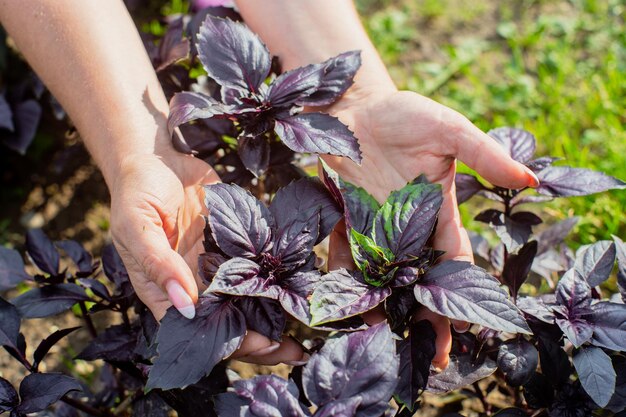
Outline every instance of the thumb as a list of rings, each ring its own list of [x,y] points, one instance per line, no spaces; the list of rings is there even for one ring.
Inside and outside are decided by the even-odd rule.
[[[328,265],[328,270],[330,271],[342,268],[350,270],[355,269],[355,268],[349,243],[346,233],[346,229],[345,220],[341,219],[337,224],[331,233],[329,242]]]
[[[508,154],[496,141],[473,124],[466,118],[455,112],[455,116],[459,118],[454,124],[456,128],[450,129],[449,140],[456,152],[454,156],[463,162],[492,184],[506,188],[517,189],[527,187],[535,187],[539,185],[539,181],[534,173],[527,167],[511,158]]]
[[[120,253],[125,263],[129,262],[131,265],[128,269],[134,287],[139,297],[159,320],[164,314],[170,303],[174,305],[184,317],[191,319],[195,316],[195,309],[194,305],[198,297],[198,288],[191,270],[181,255],[172,249],[166,234],[162,226],[163,223],[158,213],[139,213],[127,215],[117,228],[114,237],[117,246],[123,247]]]

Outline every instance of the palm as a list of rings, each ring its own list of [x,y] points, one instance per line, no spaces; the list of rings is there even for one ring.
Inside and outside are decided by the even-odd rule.
[[[390,191],[400,188],[408,182],[421,174],[425,174],[429,180],[442,185],[444,197],[436,239],[437,249],[445,250],[452,257],[471,258],[471,249],[460,222],[455,198],[454,181],[456,148],[454,134],[459,132],[458,125],[469,122],[459,114],[429,99],[410,92],[394,92],[389,94],[368,99],[366,105],[353,107],[337,114],[353,128],[361,146],[363,157],[362,165],[358,166],[350,161],[334,159],[329,162],[344,178],[361,186],[371,193],[380,201],[384,201]]]
[[[520,188],[528,185],[530,179],[526,169],[514,161],[487,136],[460,114],[431,100],[414,93],[393,91],[382,93],[378,92],[341,102],[331,111],[351,127],[359,141],[364,157],[360,166],[346,159],[326,158],[327,162],[345,179],[364,188],[380,201],[384,201],[392,190],[400,188],[420,174],[425,174],[430,181],[441,184],[444,198],[433,245],[436,249],[445,251],[445,258],[472,260],[472,251],[468,237],[461,223],[456,201],[454,182],[455,174],[455,162],[457,157],[475,169],[492,183],[511,188]],[[451,338],[448,320],[423,309],[417,315],[416,319],[428,319],[432,323],[437,334],[435,364],[441,367],[446,366],[451,345]],[[331,237],[329,263],[329,268],[352,267],[352,258],[344,228],[337,228]],[[369,323],[384,320],[384,313],[380,311],[370,311],[363,317]]]

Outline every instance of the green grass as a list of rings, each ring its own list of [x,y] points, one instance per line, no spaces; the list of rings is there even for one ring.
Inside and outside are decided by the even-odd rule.
[[[550,155],[565,158],[564,165],[597,169],[626,181],[626,6],[619,0],[530,1],[522,0],[472,2],[460,0],[377,2],[370,0],[359,2],[366,26],[400,88],[417,91],[461,112],[485,131],[498,126],[514,126],[530,130],[538,138],[538,155]],[[626,202],[626,191],[615,191],[591,196],[557,200],[542,207],[530,207],[534,211],[543,210],[545,219],[558,219],[574,214],[583,216],[573,240],[583,244],[609,237],[612,233],[626,238],[626,224],[623,213]],[[477,201],[461,208],[465,223],[470,229],[483,230],[482,226],[471,220],[483,202]],[[436,43],[436,48],[425,48],[420,36]]]

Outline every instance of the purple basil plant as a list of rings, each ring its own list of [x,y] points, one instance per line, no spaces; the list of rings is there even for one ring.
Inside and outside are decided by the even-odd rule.
[[[170,103],[169,128],[177,142],[185,141],[174,131],[182,124],[198,119],[227,119],[234,122],[237,129],[237,148],[239,157],[246,168],[256,176],[262,175],[268,168],[270,161],[270,147],[276,136],[292,151],[345,156],[357,162],[361,160],[359,146],[351,131],[336,118],[324,113],[312,112],[302,113],[303,106],[316,107],[329,105],[338,99],[352,84],[354,76],[360,65],[360,52],[347,52],[319,64],[312,64],[282,73],[268,82],[272,61],[269,51],[259,38],[242,23],[215,17],[209,15],[201,26],[197,38],[198,57],[209,77],[220,86],[219,98],[200,92],[182,92],[175,94]]]

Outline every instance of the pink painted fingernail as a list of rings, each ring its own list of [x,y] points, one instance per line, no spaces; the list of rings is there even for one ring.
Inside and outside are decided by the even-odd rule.
[[[529,186],[533,188],[535,188],[539,186],[540,182],[536,175],[532,170],[527,167],[525,167],[525,169],[526,173],[530,180],[530,182]]]
[[[299,361],[285,361],[284,363],[291,366],[302,366],[308,363],[310,356],[308,353],[304,353],[302,357]]]
[[[195,316],[195,307],[192,299],[187,293],[181,285],[175,280],[171,280],[166,283],[166,289],[169,299],[177,310],[187,319],[193,319]]]
[[[280,348],[280,343],[273,341],[271,345],[267,347],[260,349],[249,354],[247,355],[250,356],[261,356],[269,354],[274,352]]]

